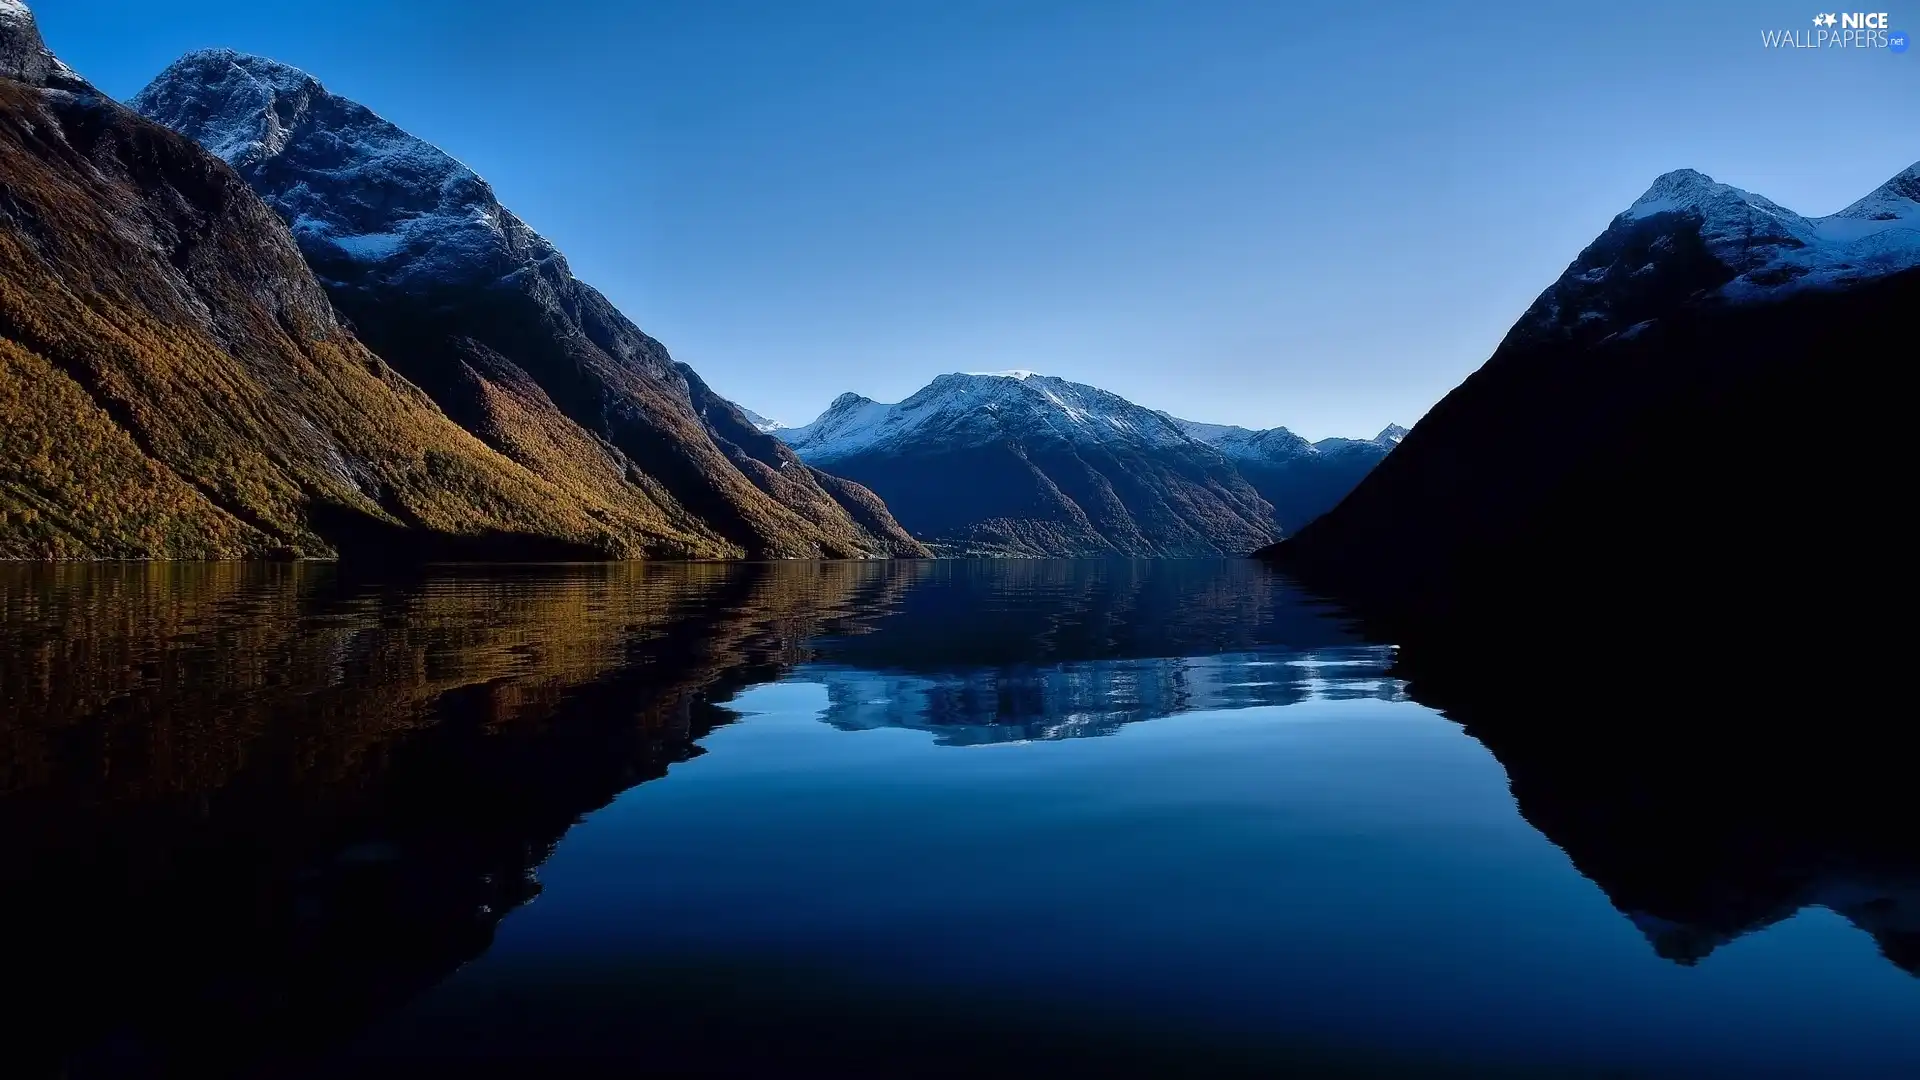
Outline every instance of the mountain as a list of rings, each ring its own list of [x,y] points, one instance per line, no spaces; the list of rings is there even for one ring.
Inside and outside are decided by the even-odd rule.
[[[20,0],[0,0],[0,77],[34,87],[53,89],[88,95],[98,95],[97,91],[46,47],[30,9]]]
[[[1172,419],[1100,389],[1028,372],[943,375],[899,404],[882,404],[855,394],[843,394],[813,423],[780,432],[805,461],[868,486],[881,496],[906,528],[937,549],[965,554],[1187,556],[1247,552],[1278,535],[1269,505],[1220,452],[1191,438]]]
[[[426,393],[368,349],[342,323],[282,221],[227,166],[190,141],[105,98],[46,50],[30,12],[15,0],[0,0],[0,558],[216,558],[347,554],[569,558],[719,551],[720,541],[642,501],[615,500],[502,455],[450,420]]]
[[[1313,443],[1283,427],[1255,430],[1235,426],[1215,425],[1175,419],[1175,423],[1192,438],[1218,449],[1274,509],[1274,521],[1283,535],[1293,533],[1337,505],[1398,443],[1407,430],[1392,424],[1373,439],[1326,438]]]
[[[757,429],[768,434],[774,434],[787,429],[788,425],[767,418],[743,407],[741,411],[743,416]]]
[[[286,64],[224,50],[193,52],[172,64],[131,102],[136,111],[195,140],[229,165],[279,214],[330,297],[364,340],[480,442],[600,508],[645,517],[688,554],[820,557],[925,554],[868,491],[816,472],[705,386],[594,289],[573,276],[562,253],[499,202],[490,186],[463,163]]]
[[[1266,553],[1324,588],[1401,625],[1453,634],[1514,619],[1576,625],[1595,609],[1641,602],[1666,607],[1669,634],[1708,624],[1749,635],[1777,632],[1784,618],[1765,609],[1780,596],[1761,584],[1785,565],[1815,577],[1824,596],[1883,587],[1893,561],[1885,503],[1901,482],[1887,472],[1903,453],[1895,375],[1910,347],[1899,333],[1920,303],[1920,180],[1919,164],[1835,215],[1810,219],[1691,171],[1668,173],[1615,219],[1522,316],[1490,360],[1432,410],[1338,508]],[[1841,437],[1848,449],[1840,459],[1807,451],[1804,440]],[[1726,617],[1736,607],[1754,612],[1753,620]]]
[[[1026,371],[944,375],[903,402],[890,405],[845,393],[811,424],[776,431],[809,462],[860,480],[883,495],[910,531],[941,549],[966,553],[1031,555],[1235,555],[1308,522],[1338,502],[1391,448],[1405,430],[1391,426],[1375,440],[1328,439],[1312,444],[1282,427],[1262,431],[1192,422],[1143,408],[1108,391]]]

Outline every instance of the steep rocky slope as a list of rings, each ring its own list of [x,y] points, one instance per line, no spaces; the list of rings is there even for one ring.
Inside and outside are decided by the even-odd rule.
[[[0,9],[0,335],[0,558],[323,556],[356,550],[391,555],[558,557],[719,552],[724,546],[641,505],[608,501],[508,460],[447,419],[429,398],[345,330],[282,223],[229,168],[197,146],[101,96],[46,51],[29,12],[13,0]]]
[[[214,50],[192,53],[173,64],[132,101],[137,110],[199,142],[234,167],[286,221],[305,256],[363,339],[430,395],[450,416],[497,451],[541,473],[562,476],[586,498],[645,508],[715,552],[761,556],[924,555],[869,494],[817,475],[759,442],[731,437],[737,426],[753,426],[712,394],[592,287],[574,278],[562,254],[499,202],[489,185],[465,165],[300,71],[264,58]]]

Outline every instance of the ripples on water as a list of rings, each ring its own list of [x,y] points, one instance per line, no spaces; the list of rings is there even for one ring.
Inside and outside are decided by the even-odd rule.
[[[16,941],[13,1055],[29,1072],[64,1065],[70,1076],[368,1071],[424,1060],[513,1069],[755,1075],[803,1069],[934,1075],[1086,1069],[1154,1075],[1427,1075],[1445,1061],[1465,1075],[1586,1068],[1652,1075],[1903,1075],[1920,1067],[1914,862],[1813,829],[1693,818],[1667,775],[1633,773],[1557,742],[1429,671],[1409,685],[1393,652],[1252,562],[1005,562],[480,568],[386,577],[315,565],[0,566],[0,912]],[[1579,691],[1558,700],[1531,691],[1521,712],[1583,716]],[[1444,705],[1499,761],[1421,700]]]

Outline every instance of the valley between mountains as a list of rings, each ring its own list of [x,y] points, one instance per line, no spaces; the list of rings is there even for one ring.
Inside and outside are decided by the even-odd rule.
[[[897,404],[848,393],[803,426],[782,426],[725,398],[569,269],[568,260],[459,160],[287,64],[218,48],[188,53],[123,106],[49,51],[24,4],[0,0],[0,559],[733,559],[964,556],[1264,556],[1383,610],[1442,618],[1539,592],[1531,565],[1602,595],[1609,575],[1697,575],[1791,527],[1797,552],[1878,537],[1861,519],[1871,505],[1834,482],[1831,434],[1847,431],[1861,461],[1891,461],[1888,369],[1908,347],[1886,333],[1914,309],[1920,262],[1920,165],[1837,213],[1812,219],[1687,169],[1660,176],[1527,309],[1490,359],[1412,428],[1313,443],[1280,426],[1256,431],[1178,418],[1095,387],[1025,371],[943,374]],[[1783,449],[1778,432],[1817,432],[1825,453]]]
[[[501,202],[488,183],[455,158],[287,64],[216,48],[182,56],[125,106],[107,98],[48,51],[27,8],[10,0],[0,10],[0,170],[0,251],[7,283],[0,295],[0,557],[38,559],[330,558],[820,558],[1242,554],[1288,533],[1337,502],[1398,437],[1307,443],[1283,429],[1259,432],[1178,421],[1094,388],[1038,377],[947,375],[897,407],[848,397],[806,428],[781,430],[720,396],[571,270],[564,256]]]

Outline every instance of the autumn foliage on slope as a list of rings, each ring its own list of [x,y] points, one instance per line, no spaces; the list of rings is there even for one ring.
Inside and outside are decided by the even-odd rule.
[[[448,420],[433,403],[345,331],[282,225],[232,171],[188,141],[99,97],[0,84],[0,557],[326,556],[355,545],[411,547],[448,554],[639,555],[734,555],[732,547],[674,528],[646,504],[597,504],[564,476],[544,478],[496,453]]]

